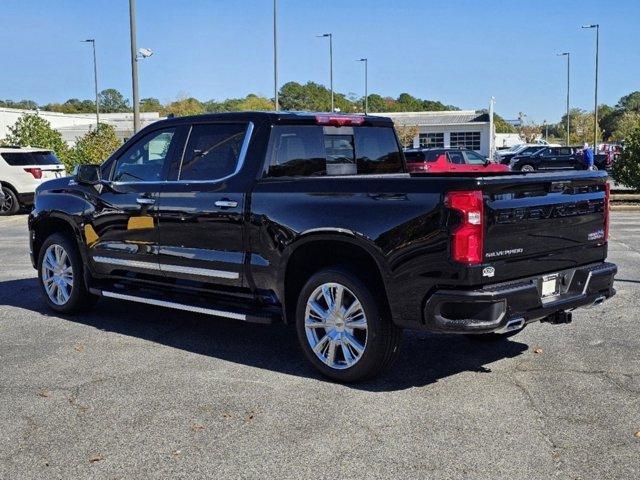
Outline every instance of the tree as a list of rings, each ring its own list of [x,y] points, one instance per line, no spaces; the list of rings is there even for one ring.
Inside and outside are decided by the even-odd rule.
[[[621,114],[616,124],[616,130],[612,133],[611,138],[618,140],[625,140],[636,128],[640,127],[640,112],[632,111],[628,111]]]
[[[203,104],[192,96],[187,98],[180,98],[177,100],[166,105],[163,111],[165,115],[173,114],[175,116],[184,116],[201,114],[205,112]]]
[[[614,180],[626,186],[637,190],[640,189],[640,124],[634,130],[629,133],[625,139],[625,146],[620,157],[613,163],[612,174]]]
[[[101,91],[98,96],[99,106],[100,104],[100,111],[106,113],[129,112],[132,110],[128,100],[116,89],[110,88]]]
[[[575,145],[580,145],[584,143],[592,144],[594,140],[594,133],[593,129],[594,123],[594,117],[593,112],[588,112],[578,108],[574,108],[570,110],[570,136],[569,143]],[[560,139],[566,139],[566,113],[562,118],[560,123],[557,127],[557,133]],[[602,132],[598,128],[598,140],[601,140],[602,136]]]
[[[67,171],[71,171],[75,165],[84,164],[100,164],[110,156],[121,144],[116,135],[115,129],[112,125],[100,123],[97,129],[90,128],[89,132],[83,136],[76,139],[76,143],[69,155],[65,164]]]
[[[635,91],[621,98],[615,108],[621,109],[625,111],[634,111],[640,113],[640,91]]]
[[[48,104],[43,107],[43,110],[50,111],[65,113],[69,114],[78,113],[95,113],[95,102],[91,100],[81,100],[73,98],[74,99],[69,99],[65,102],[63,104],[55,103]]]
[[[25,114],[20,117],[14,125],[8,128],[9,132],[4,141],[5,144],[25,147],[29,146],[53,150],[63,163],[67,160],[69,152],[69,148],[59,132],[51,128],[50,123],[36,114]]]
[[[517,129],[511,124],[507,123],[505,119],[499,115],[494,113],[494,125],[496,133],[517,133]]]
[[[541,127],[538,125],[529,124],[531,125],[522,125],[519,130],[520,137],[527,143],[531,143],[538,139],[541,133]]]
[[[38,104],[32,100],[26,100],[24,99],[19,101],[7,100],[0,100],[0,107],[20,109],[36,110],[38,108]]]
[[[398,139],[403,147],[409,147],[413,146],[413,141],[418,134],[419,136],[419,126],[415,125],[408,125],[397,123],[393,123],[398,137]]]
[[[157,98],[145,98],[140,100],[140,112],[159,112],[164,108],[160,102]]]

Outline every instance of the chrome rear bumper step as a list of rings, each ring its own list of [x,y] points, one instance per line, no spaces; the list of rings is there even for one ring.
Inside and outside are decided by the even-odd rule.
[[[163,307],[207,315],[255,323],[262,323],[271,324],[277,320],[274,316],[267,313],[248,311],[233,311],[220,308],[213,308],[209,306],[184,303],[155,298],[128,294],[106,290],[91,289],[93,293],[99,294],[104,297]]]

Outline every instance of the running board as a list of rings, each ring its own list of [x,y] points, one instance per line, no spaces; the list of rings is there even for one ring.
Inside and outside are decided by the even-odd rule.
[[[133,295],[104,290],[91,289],[92,293],[100,295],[104,297],[157,306],[214,316],[255,323],[270,324],[277,322],[277,316],[267,312],[253,311],[248,310],[244,311],[240,310],[233,311],[207,307],[209,306],[182,303],[154,298]]]

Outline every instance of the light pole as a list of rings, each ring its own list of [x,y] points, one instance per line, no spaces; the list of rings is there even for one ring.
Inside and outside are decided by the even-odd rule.
[[[274,0],[273,5],[273,31],[274,53],[274,101],[275,111],[279,111],[279,100],[278,83],[279,85],[278,76],[278,54],[277,31],[277,0]]]
[[[564,52],[556,55],[561,56],[567,56],[567,82],[566,105],[566,132],[567,130],[566,146],[569,146],[570,142],[570,52]]]
[[[96,54],[95,39],[88,39],[83,41],[83,42],[92,44],[93,54],[94,78],[95,101],[96,105],[96,131],[99,127],[100,122],[99,113],[98,84],[97,63],[96,58]]]
[[[594,121],[594,152],[598,151],[597,150],[597,143],[598,121],[598,77],[599,43],[599,24],[593,24],[589,25],[583,25],[582,28],[585,29],[596,29],[596,42],[595,65],[595,80]]]
[[[363,62],[364,64],[364,68],[365,77],[364,89],[365,95],[364,112],[366,116],[368,113],[368,59],[366,58],[362,58],[356,61]]]
[[[549,142],[548,141],[548,124],[546,120],[547,119],[543,120],[543,125],[545,128],[545,141]]]
[[[129,0],[130,26],[131,59],[132,79],[132,90],[133,112],[133,126],[134,134],[138,132],[140,128],[140,117],[138,91],[138,77],[137,64],[138,58],[136,32],[135,5],[135,0]]]
[[[330,64],[330,79],[331,101],[331,112],[334,113],[334,99],[333,76],[333,56],[332,37],[332,33],[325,33],[316,37],[323,38],[329,38],[329,42]]]

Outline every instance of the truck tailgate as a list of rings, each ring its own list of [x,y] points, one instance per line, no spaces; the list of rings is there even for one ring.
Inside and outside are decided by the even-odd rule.
[[[485,202],[485,214],[486,226],[484,244],[484,261],[529,259],[554,252],[578,250],[591,245],[598,245],[606,242],[606,175],[599,172],[561,172],[563,173],[514,175],[481,179]]]

